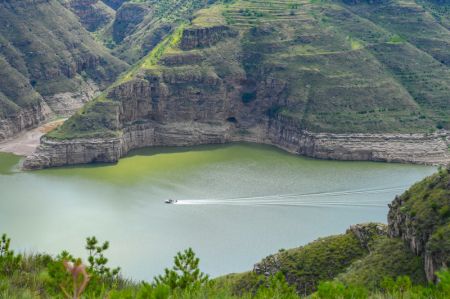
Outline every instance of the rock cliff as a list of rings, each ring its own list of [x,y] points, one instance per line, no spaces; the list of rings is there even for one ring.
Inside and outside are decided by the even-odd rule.
[[[180,48],[184,50],[190,50],[196,48],[208,47],[212,46],[219,41],[225,38],[230,37],[236,36],[237,32],[233,31],[229,26],[220,25],[219,26],[192,28],[184,30],[180,45]]]
[[[125,3],[117,10],[115,19],[112,28],[113,32],[112,35],[115,42],[119,43],[126,37],[136,30],[136,27],[143,21],[145,17],[151,17],[152,11],[150,6],[146,4],[138,3]]]
[[[42,122],[47,120],[53,115],[51,110],[48,106],[45,101],[40,101],[38,104],[31,107],[20,110],[14,114],[4,118],[0,118],[0,142],[6,139],[13,137],[24,130],[28,130],[37,126]]]
[[[398,197],[392,202],[388,216],[389,230],[390,237],[400,237],[407,243],[411,251],[418,256],[423,258],[425,272],[429,281],[435,281],[436,278],[434,273],[442,267],[448,267],[450,260],[450,221],[449,223],[450,209],[450,177],[447,169],[441,169],[438,173],[418,183],[402,195]]]
[[[95,31],[103,27],[107,24],[113,20],[115,14],[113,9],[106,5],[103,1],[99,0],[70,0],[69,7],[79,17],[81,22],[85,27],[89,31]]]
[[[446,145],[438,134],[430,136],[418,134],[410,135],[356,134],[316,134],[302,130],[294,131],[290,126],[283,127],[282,131],[288,130],[290,134],[280,135],[275,135],[266,127],[254,127],[250,130],[240,130],[231,122],[206,123],[197,121],[179,121],[167,123],[153,121],[140,124],[135,124],[126,127],[120,137],[64,140],[56,140],[44,137],[41,141],[41,145],[33,155],[27,157],[23,165],[24,169],[33,169],[99,162],[116,162],[131,150],[151,146],[189,146],[203,144],[217,144],[240,141],[262,143],[276,146],[292,153],[322,159],[373,161],[412,163],[431,165],[442,165],[450,162]],[[149,113],[143,105],[139,105],[142,113]],[[167,117],[171,117],[172,111],[167,111]],[[155,119],[161,116],[156,115]]]

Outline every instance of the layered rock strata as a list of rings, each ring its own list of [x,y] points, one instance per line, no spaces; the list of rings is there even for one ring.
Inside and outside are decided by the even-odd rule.
[[[143,124],[133,125],[126,128],[120,136],[112,138],[98,138],[67,140],[54,140],[43,137],[37,151],[26,159],[23,165],[25,169],[33,169],[100,162],[112,163],[116,162],[131,150],[151,146],[187,146],[203,144],[218,144],[230,142],[252,142],[273,145],[292,153],[320,159],[373,161],[411,163],[431,165],[442,165],[450,162],[447,146],[440,134],[427,135],[423,134],[338,134],[314,133],[295,129],[286,124],[277,123],[275,128],[272,126],[255,128],[242,132],[231,123],[221,123],[177,122],[166,124],[155,122],[151,122]]]
[[[390,133],[378,134],[341,134],[319,133],[308,132],[287,122],[282,119],[278,119],[271,122],[269,129],[269,135],[272,144],[283,148],[291,152],[307,156],[321,159],[342,160],[361,160],[385,162],[412,163],[430,165],[447,165],[450,161],[450,157],[448,147],[448,132],[443,132],[428,134],[417,133],[413,134],[394,134]]]
[[[9,117],[4,118],[0,118],[0,142],[12,137],[23,131],[36,127],[40,123],[47,120],[52,115],[52,111],[44,101],[41,101],[39,104],[28,108],[22,109],[15,114]]]

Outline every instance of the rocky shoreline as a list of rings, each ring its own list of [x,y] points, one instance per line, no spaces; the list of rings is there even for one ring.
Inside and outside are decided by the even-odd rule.
[[[26,158],[23,164],[23,168],[28,170],[91,163],[114,163],[134,149],[156,146],[189,146],[205,144],[220,144],[232,142],[249,142],[272,145],[291,153],[319,159],[357,161],[368,161],[409,163],[429,165],[447,165],[450,161],[450,155],[448,149],[447,132],[428,134],[346,134],[314,133],[299,129],[294,126],[278,121],[273,121],[266,126],[257,126],[243,132],[230,123],[217,124],[190,122],[181,122],[165,124],[153,122],[129,126],[124,129],[120,136],[111,138],[97,138],[66,140],[54,140],[44,136],[41,140],[41,144],[34,153]]]

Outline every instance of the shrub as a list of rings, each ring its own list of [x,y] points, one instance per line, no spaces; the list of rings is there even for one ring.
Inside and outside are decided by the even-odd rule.
[[[3,234],[0,240],[0,274],[9,276],[12,275],[15,270],[15,269],[19,268],[20,262],[21,264],[22,256],[20,255],[15,255],[14,251],[10,250],[10,245],[11,239],[6,236],[8,235],[4,234]]]
[[[193,250],[190,248],[182,252],[178,252],[174,259],[174,265],[172,269],[165,268],[165,274],[155,277],[155,286],[162,285],[168,286],[171,290],[178,289],[196,289],[207,284],[209,280],[209,276],[201,272],[199,268],[199,258],[197,258]]]

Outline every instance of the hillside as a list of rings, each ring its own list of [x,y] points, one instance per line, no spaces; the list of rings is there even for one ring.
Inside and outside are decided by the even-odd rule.
[[[411,1],[363,2],[311,1],[275,1],[238,0],[218,3],[196,13],[192,21],[183,23],[116,82],[92,104],[66,122],[64,126],[47,136],[54,141],[102,137],[121,139],[103,141],[117,144],[117,152],[106,151],[102,145],[81,159],[59,156],[64,146],[48,142],[48,151],[43,150],[39,161],[27,164],[32,168],[91,162],[114,162],[133,148],[156,145],[180,145],[242,141],[269,143],[295,153],[326,159],[365,160],[444,164],[449,162],[447,133],[441,129],[448,129],[450,72],[449,67],[450,31],[440,23],[446,18],[437,16],[430,7]],[[82,149],[71,145],[72,156],[77,156]]]
[[[33,127],[52,116],[69,115],[75,110],[80,108],[86,101],[92,99],[99,89],[103,89],[114,80],[118,74],[126,69],[127,65],[110,54],[107,49],[95,41],[81,25],[76,17],[57,0],[29,0],[23,1],[9,0],[0,2],[0,140],[14,135],[24,129]]]
[[[190,20],[195,12],[209,4],[214,3],[215,0],[206,1],[202,0],[167,0],[163,1],[151,0],[144,0],[142,1],[121,1],[123,4],[116,3],[112,5],[116,10],[115,18],[107,27],[98,34],[100,39],[109,47],[111,48],[114,55],[130,63],[134,63],[144,56],[150,51],[177,27],[181,24]]]
[[[240,35],[209,43],[208,36],[200,36],[207,44],[180,45],[163,55],[158,67],[161,72],[181,71],[185,72],[200,66],[204,69],[208,69],[228,85],[235,82],[227,82],[226,74],[243,77],[236,88],[242,89],[238,98],[222,99],[233,101],[240,100],[260,111],[255,117],[262,118],[261,114],[270,110],[275,114],[289,118],[312,131],[331,132],[399,132],[428,131],[443,127],[447,129],[448,90],[450,75],[448,68],[450,54],[449,50],[450,32],[437,21],[434,17],[415,2],[352,3],[348,4],[336,2],[275,1],[262,3],[253,1],[237,1],[226,6],[216,6],[203,12],[184,31],[187,35],[190,26],[200,34],[200,28],[214,28],[218,26],[226,26]],[[164,64],[168,58],[186,59],[171,65]],[[204,56],[201,65],[194,59],[190,62],[189,55]],[[240,57],[231,56],[229,47],[233,47]],[[228,65],[222,65],[213,57],[221,57]],[[272,78],[274,87],[267,86],[267,78]],[[209,22],[202,25],[201,17]]]

